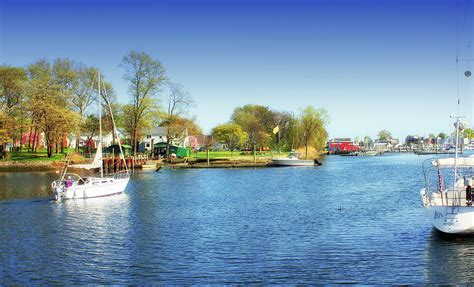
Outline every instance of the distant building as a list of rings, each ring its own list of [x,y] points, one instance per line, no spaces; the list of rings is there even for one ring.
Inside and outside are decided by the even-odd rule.
[[[353,143],[351,139],[349,138],[335,138],[330,140],[327,144],[327,150],[329,154],[344,154],[359,151],[361,147],[357,144]]]

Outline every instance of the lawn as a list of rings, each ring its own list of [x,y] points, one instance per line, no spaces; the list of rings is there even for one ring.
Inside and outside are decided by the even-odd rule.
[[[209,159],[231,159],[231,151],[209,151]],[[238,151],[234,151],[232,158],[236,160],[253,159],[253,153],[250,151],[246,152]],[[257,158],[269,158],[281,156],[285,156],[289,153],[286,152],[278,154],[277,152],[267,151],[269,152],[257,152],[256,154]],[[190,158],[203,159],[207,159],[207,154],[205,150],[200,152],[191,152]]]
[[[64,156],[65,154],[58,153],[58,154],[53,153],[53,156],[50,158],[47,157],[47,151],[46,149],[42,149],[35,152],[31,152],[23,151],[22,153],[18,152],[11,152],[7,153],[7,156],[5,160],[17,161],[28,162],[48,162],[57,161],[61,160]]]

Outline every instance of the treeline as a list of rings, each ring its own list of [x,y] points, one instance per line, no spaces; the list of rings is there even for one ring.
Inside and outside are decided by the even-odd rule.
[[[111,111],[118,127],[123,128],[129,137],[124,141],[133,146],[134,155],[146,129],[155,126],[167,127],[167,144],[181,140],[187,130],[189,135],[201,135],[202,131],[188,114],[195,102],[181,84],[173,82],[167,77],[165,69],[158,60],[143,52],[131,51],[122,58],[120,65],[123,70],[123,78],[128,84],[128,101],[122,104],[118,102],[112,85],[98,69],[69,59],[39,60],[25,67],[0,66],[0,149],[4,150],[9,142],[15,150],[36,151],[40,141],[44,140],[49,158],[55,152],[63,152],[67,144],[66,135],[75,134],[77,149],[81,136],[86,136],[89,143],[98,133],[97,95],[98,75],[101,74],[102,119],[104,133],[110,132],[112,128]],[[212,131],[213,138],[226,144],[232,150],[239,148],[246,148],[254,151],[268,148],[286,150],[306,147],[306,156],[309,147],[313,147],[318,151],[323,151],[327,138],[325,126],[328,121],[327,111],[309,106],[305,108],[296,116],[288,112],[275,111],[266,106],[252,105],[245,105],[234,110],[228,123],[216,126]],[[105,104],[108,99],[111,105]]]
[[[288,150],[305,147],[305,157],[308,157],[308,147],[313,147],[318,152],[324,151],[327,139],[327,132],[325,127],[329,120],[329,118],[326,110],[322,108],[317,109],[309,105],[301,111],[297,117],[291,113],[271,110],[269,107],[257,105],[244,105],[246,106],[236,108],[233,112],[229,123],[216,126],[212,131],[212,135],[218,140],[226,144],[231,151],[238,148],[247,147],[254,151],[267,147],[280,150]]]
[[[0,147],[3,151],[8,143],[18,150],[36,151],[42,134],[47,148],[48,158],[55,152],[63,151],[66,146],[66,134],[76,134],[76,148],[83,133],[90,139],[98,133],[98,114],[96,113],[99,69],[95,67],[90,67],[69,59],[57,59],[53,61],[39,60],[25,67],[0,66]],[[109,109],[112,109],[117,126],[124,128],[129,136],[128,143],[132,145],[135,154],[144,129],[156,125],[168,127],[168,144],[186,129],[199,131],[193,120],[186,118],[189,109],[193,103],[192,99],[181,84],[172,82],[166,75],[165,69],[160,62],[143,52],[132,51],[122,58],[121,66],[124,71],[124,78],[129,84],[129,101],[124,104],[118,103],[112,85],[106,81],[102,81],[101,90],[103,116],[102,120],[106,133],[112,129]],[[158,93],[161,89],[169,92],[161,100],[162,105],[158,105]],[[110,106],[106,105],[106,98],[110,100]]]

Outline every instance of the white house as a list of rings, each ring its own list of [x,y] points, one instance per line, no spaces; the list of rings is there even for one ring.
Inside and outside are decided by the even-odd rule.
[[[168,127],[153,127],[143,131],[144,137],[142,141],[139,145],[139,151],[143,152],[147,150],[150,151],[153,149],[153,145],[157,143],[163,142],[167,142],[167,137]],[[184,148],[190,146],[189,137],[186,128],[182,135],[174,135],[175,140],[171,142],[172,145]]]
[[[114,140],[113,132],[108,132],[110,133],[103,134],[102,139],[103,147],[107,147],[113,144]],[[80,138],[79,145],[81,147],[85,146],[88,139],[89,139],[89,135],[82,133]],[[75,148],[76,146],[76,136],[74,135],[70,135],[67,137],[68,143],[69,145],[70,143],[71,148]],[[125,131],[121,129],[117,129],[118,134],[122,144],[124,144],[123,140],[127,137]],[[99,135],[95,135],[90,139],[94,142],[94,146],[98,146],[97,145],[99,141]],[[118,142],[116,141],[115,141],[116,144]]]

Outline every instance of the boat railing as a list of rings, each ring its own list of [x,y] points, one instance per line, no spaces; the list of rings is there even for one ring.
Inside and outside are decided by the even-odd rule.
[[[436,205],[451,206],[466,206],[466,188],[464,184],[464,179],[474,181],[474,169],[471,167],[457,167],[456,178],[454,178],[454,171],[453,167],[442,167],[434,166],[430,163],[435,159],[427,159],[423,164],[423,171],[425,182],[425,193],[429,201]]]

